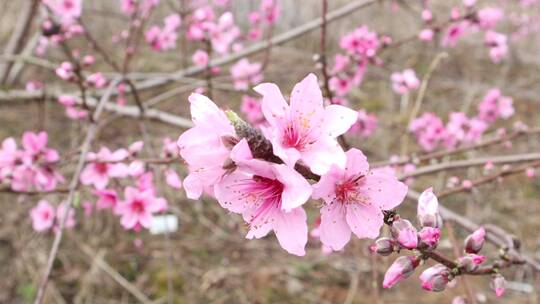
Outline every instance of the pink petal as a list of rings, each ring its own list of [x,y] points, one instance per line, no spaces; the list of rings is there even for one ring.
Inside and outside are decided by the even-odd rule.
[[[184,181],[183,185],[186,192],[186,196],[191,199],[199,199],[203,192],[203,185],[196,173],[192,173],[188,175],[187,175]]]
[[[301,157],[300,153],[297,149],[293,148],[286,148],[282,146],[281,141],[282,143],[281,137],[274,135],[272,141],[273,149],[273,153],[281,159],[287,165],[293,167],[296,163]]]
[[[309,150],[302,152],[302,159],[309,167],[313,173],[320,175],[327,173],[333,164],[341,168],[345,167],[347,159],[345,153],[336,141],[328,137],[326,138],[321,138],[311,146]]]
[[[330,171],[325,174],[321,176],[319,182],[313,185],[313,190],[312,199],[324,199],[329,204],[335,197],[335,187],[337,182],[343,179],[343,175],[341,171],[337,167],[333,166]]]
[[[346,220],[350,228],[355,235],[359,238],[369,238],[373,239],[379,236],[380,230],[383,224],[383,215],[381,210],[372,205],[354,204],[348,204],[346,207],[347,211]]]
[[[289,211],[304,204],[309,198],[312,192],[311,186],[303,176],[293,169],[285,165],[273,165],[274,171],[277,178],[285,187],[282,193],[282,203],[281,210]]]
[[[353,176],[361,174],[362,175],[366,175],[369,170],[369,164],[365,155],[359,149],[353,148],[346,152],[347,160],[345,170],[347,176]]]
[[[182,183],[179,176],[178,175],[173,169],[169,169],[165,171],[166,181],[166,183],[170,186],[175,189],[181,189],[182,187]]]
[[[403,183],[397,180],[394,176],[380,172],[370,172],[370,174],[366,176],[363,187],[365,193],[369,196],[371,205],[386,210],[394,208],[403,202],[409,188]]]
[[[226,176],[215,186],[214,191],[216,197],[220,205],[224,208],[235,213],[243,213],[247,207],[255,204],[258,198],[250,193],[246,192],[246,182],[251,181],[251,176],[247,174],[236,171],[235,172]]]
[[[354,123],[356,123],[358,116],[358,112],[343,106],[337,105],[330,105],[325,108],[324,115],[324,127],[325,133],[331,137],[336,137],[343,134],[347,132]]]
[[[254,87],[254,90],[263,96],[262,103],[262,108],[263,114],[270,125],[276,126],[279,120],[280,121],[284,119],[288,109],[289,109],[289,105],[286,102],[278,86],[272,83],[264,83]]]
[[[321,222],[320,226],[321,232],[321,242],[325,245],[330,247],[334,250],[340,250],[349,242],[351,235],[351,230],[347,224],[346,217],[347,209],[342,203],[334,203],[332,204],[323,206],[321,209]]]
[[[296,208],[289,212],[278,211],[274,213],[274,217],[273,228],[277,238],[282,248],[288,252],[295,255],[301,256],[305,256],[305,246],[306,246],[308,237],[307,218],[305,211],[301,208]]]

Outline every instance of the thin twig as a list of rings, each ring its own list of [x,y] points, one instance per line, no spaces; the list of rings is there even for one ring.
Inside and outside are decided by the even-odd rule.
[[[44,299],[46,287],[57,255],[61,240],[62,240],[65,223],[70,208],[71,208],[79,182],[79,178],[85,163],[87,153],[90,151],[91,144],[96,136],[97,126],[97,122],[101,115],[104,106],[110,97],[110,93],[103,95],[93,115],[93,120],[91,121],[87,131],[86,136],[82,145],[80,157],[70,184],[69,187],[69,191],[64,210],[60,223],[58,231],[56,233],[48,258],[43,277],[40,283],[36,298],[34,304],[42,304]],[[109,87],[109,92],[111,92],[115,84],[113,81]]]

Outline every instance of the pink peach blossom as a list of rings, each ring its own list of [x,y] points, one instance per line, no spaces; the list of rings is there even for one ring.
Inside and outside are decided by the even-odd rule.
[[[89,162],[83,170],[80,177],[80,180],[83,185],[92,185],[97,189],[103,189],[108,185],[110,178],[120,178],[128,176],[128,166],[122,162],[128,157],[128,152],[124,149],[120,149],[112,152],[106,147],[102,147],[97,154],[92,152],[88,153],[87,160]]]
[[[347,161],[344,169],[334,165],[326,174],[322,175],[320,181],[314,185],[313,198],[317,199],[322,198],[326,203],[321,209],[321,241],[335,250],[342,249],[350,239],[351,231],[359,238],[376,238],[383,224],[383,210],[391,209],[399,205],[403,200],[407,192],[407,186],[397,180],[395,176],[370,170],[367,160],[361,151],[356,149],[351,149],[346,153]]]
[[[231,153],[231,158],[238,167],[236,171],[224,177],[222,181],[218,183],[215,189],[216,198],[222,207],[232,212],[242,214],[244,219],[249,225],[249,231],[246,238],[251,239],[264,237],[273,229],[282,248],[292,254],[300,256],[305,255],[305,248],[308,233],[306,213],[301,207],[308,199],[312,192],[310,184],[295,170],[283,164],[275,164],[253,158],[246,140],[242,139],[235,147]]]
[[[48,230],[52,228],[54,224],[55,218],[55,209],[47,200],[42,200],[38,202],[37,206],[30,210],[30,216],[32,221],[32,225],[34,230],[40,232]]]
[[[334,163],[343,168],[346,162],[346,155],[336,141],[336,137],[346,132],[355,122],[358,116],[357,112],[339,105],[323,106],[323,98],[315,74],[310,74],[294,87],[290,99],[290,105],[286,103],[279,89],[275,84],[265,83],[254,88],[254,90],[263,95],[262,108],[263,113],[271,128],[269,137],[273,145],[273,153],[282,159],[287,165],[292,167],[300,160],[310,167],[311,171],[317,174],[325,174]]]
[[[229,157],[230,149],[223,144],[222,138],[227,137],[235,137],[236,135],[234,128],[223,111],[218,108],[212,101],[205,96],[194,93],[189,97],[192,119],[195,126],[181,134],[177,142],[182,158],[187,162],[189,170],[189,174],[184,180],[184,188],[188,197],[192,199],[198,199],[202,194],[204,190],[213,196],[213,186],[220,181],[226,171],[223,167],[225,160]]]
[[[167,203],[165,199],[159,197],[155,197],[151,190],[144,190],[142,191],[136,188],[130,187],[126,187],[124,193],[124,200],[118,204],[118,213],[121,217],[121,224],[126,229],[132,229],[136,230],[141,228],[139,227],[149,228],[152,220],[153,214],[162,211],[166,207]]]

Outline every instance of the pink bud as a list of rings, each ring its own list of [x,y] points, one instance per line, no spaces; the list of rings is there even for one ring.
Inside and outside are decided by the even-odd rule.
[[[417,215],[419,223],[423,227],[429,227],[440,228],[442,225],[442,219],[439,213],[439,205],[438,200],[434,193],[432,188],[428,188],[421,194],[418,200]]]
[[[421,259],[416,256],[400,256],[394,261],[385,274],[383,282],[383,288],[390,288],[401,281],[409,277],[419,265]]]
[[[420,276],[420,280],[422,281],[422,288],[429,291],[439,292],[444,290],[448,284],[451,278],[451,274],[449,269],[445,266],[441,264],[438,264],[425,270],[424,270]]]
[[[432,29],[426,28],[427,29],[422,29],[419,34],[419,36],[418,36],[420,40],[428,42],[433,40],[434,33]]]
[[[497,274],[493,275],[492,280],[490,284],[490,286],[494,291],[497,297],[500,297],[504,295],[506,288],[506,281],[504,277],[500,274]]]
[[[423,10],[421,15],[423,20],[426,21],[431,21],[433,19],[433,15],[431,11],[426,9]]]
[[[463,180],[462,182],[462,186],[466,189],[472,189],[473,185],[472,181],[468,180]]]
[[[412,249],[416,248],[418,244],[418,240],[417,231],[413,225],[407,220],[401,218],[396,220],[392,223],[391,230],[392,237],[396,239],[401,246],[408,249]]]
[[[92,65],[95,61],[95,57],[91,55],[88,55],[84,56],[82,61],[84,65]]]
[[[458,259],[457,263],[459,268],[464,270],[468,272],[472,272],[476,270],[481,263],[485,260],[485,256],[473,254],[469,254]]]
[[[465,252],[467,253],[471,253],[475,254],[479,252],[481,250],[485,240],[485,228],[481,227],[475,231],[466,238],[464,242],[465,242]]]
[[[130,155],[135,155],[139,153],[142,149],[144,145],[144,142],[142,141],[136,141],[129,146],[128,151]]]
[[[371,251],[380,255],[385,256],[390,255],[394,250],[395,245],[396,245],[394,240],[390,238],[384,237],[377,239],[370,247]]]
[[[420,247],[428,249],[434,249],[437,245],[439,241],[440,237],[440,230],[439,228],[427,227],[423,227],[418,234],[420,241]]]

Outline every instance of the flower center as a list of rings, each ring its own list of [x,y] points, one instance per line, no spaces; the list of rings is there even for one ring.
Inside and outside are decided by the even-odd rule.
[[[106,174],[108,170],[108,164],[106,163],[95,163],[95,168],[98,173],[102,174]]]
[[[360,174],[359,176],[355,176],[350,178],[344,182],[336,184],[335,188],[336,200],[344,204],[360,203],[365,200],[359,191],[359,187],[365,176]]]
[[[136,200],[132,202],[131,207],[132,211],[135,213],[139,214],[143,213],[145,209],[145,205],[143,201],[139,200]]]

